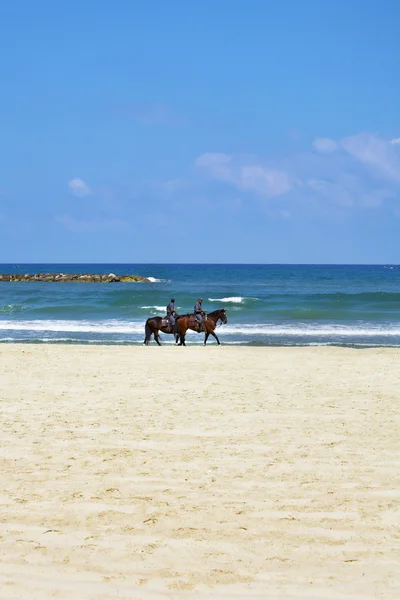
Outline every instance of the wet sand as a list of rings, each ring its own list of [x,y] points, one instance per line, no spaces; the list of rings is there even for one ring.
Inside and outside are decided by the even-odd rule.
[[[392,349],[197,347],[123,347],[1,344],[0,349],[0,473],[0,596],[1,600],[94,599],[245,599],[396,599],[400,597],[400,423],[399,350]]]

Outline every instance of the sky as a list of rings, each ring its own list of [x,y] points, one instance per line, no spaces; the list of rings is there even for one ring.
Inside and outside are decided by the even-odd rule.
[[[243,263],[400,263],[400,39],[398,34],[400,3],[396,0],[278,0],[202,0],[104,1],[4,0],[0,5],[0,262]]]

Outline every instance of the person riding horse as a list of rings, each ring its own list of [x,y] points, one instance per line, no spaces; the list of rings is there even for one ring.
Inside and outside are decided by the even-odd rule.
[[[206,313],[203,308],[202,305],[202,298],[198,298],[198,300],[194,307],[194,311],[195,317],[197,321],[199,324],[199,331],[201,331],[202,324],[205,319]]]
[[[173,298],[172,297],[170,303],[166,306],[167,317],[171,327],[171,329],[173,332],[175,331],[176,319],[178,317],[177,313],[175,309],[175,299]]]

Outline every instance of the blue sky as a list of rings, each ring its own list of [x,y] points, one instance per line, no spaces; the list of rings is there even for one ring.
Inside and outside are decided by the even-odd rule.
[[[134,0],[69,2],[14,0],[0,5],[0,262],[166,262],[351,263],[400,263],[399,231],[400,227],[400,44],[398,34],[400,2],[367,0],[279,0],[217,0],[193,3],[182,0],[139,2]]]

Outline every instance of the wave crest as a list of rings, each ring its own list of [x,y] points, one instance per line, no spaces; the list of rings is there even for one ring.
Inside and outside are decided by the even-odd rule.
[[[398,323],[381,323],[377,325],[369,323],[347,325],[309,324],[304,323],[298,324],[282,324],[278,325],[270,323],[242,324],[225,324],[221,329],[221,333],[229,335],[242,336],[299,337],[309,337],[326,336],[331,338],[348,337],[400,337],[400,327]],[[98,321],[78,320],[0,320],[0,331],[51,332],[62,332],[120,334],[129,335],[143,333],[144,327],[144,321],[134,321],[102,320]],[[188,335],[198,336],[194,331],[189,330]]]
[[[25,305],[17,304],[10,304],[6,305],[0,306],[0,313],[9,314],[18,312],[22,312],[29,309],[29,307]]]
[[[150,276],[146,277],[150,282],[155,283],[170,283],[171,281],[172,280],[165,279],[161,279]]]
[[[213,298],[209,298],[207,299],[211,302],[216,302],[231,303],[242,304],[248,300],[252,301],[256,301],[259,299],[257,298],[249,297],[235,296],[233,297]]]

